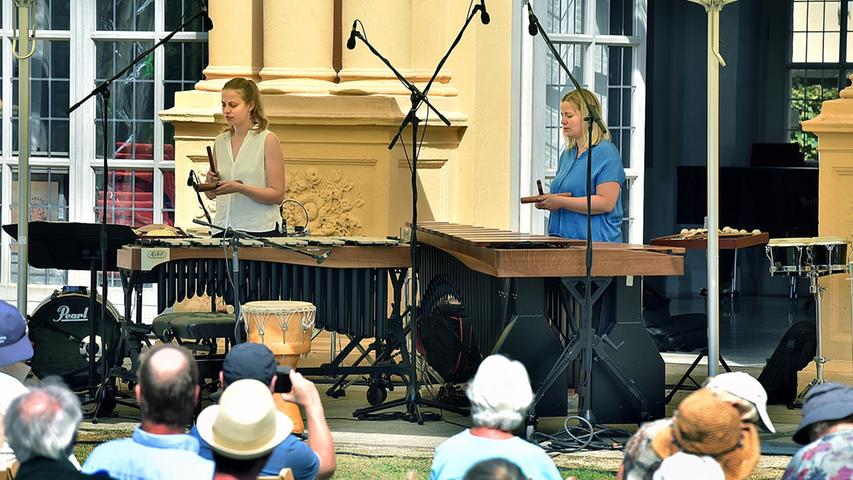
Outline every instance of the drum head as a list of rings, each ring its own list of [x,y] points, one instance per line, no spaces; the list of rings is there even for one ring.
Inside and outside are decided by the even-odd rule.
[[[33,372],[41,378],[51,375],[59,375],[72,388],[86,385],[88,381],[88,361],[90,326],[89,297],[79,293],[65,293],[58,295],[54,294],[39,305],[29,320],[29,337],[34,345],[34,354],[31,361]],[[118,315],[112,305],[108,305],[106,328],[102,333],[100,320],[95,322],[96,336],[95,357],[99,366],[105,348],[108,344],[111,355],[119,336]],[[97,367],[95,380],[100,382],[100,367]],[[102,302],[98,297],[96,307],[100,310]]]

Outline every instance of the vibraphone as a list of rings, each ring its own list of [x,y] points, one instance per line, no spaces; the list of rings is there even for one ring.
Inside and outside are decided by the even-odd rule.
[[[421,244],[422,311],[428,311],[438,302],[450,300],[462,303],[473,324],[480,353],[507,353],[525,363],[535,389],[578,330],[576,319],[583,301],[583,282],[585,274],[585,242],[554,237],[440,222],[419,223],[418,238]],[[633,385],[628,388],[611,375],[601,374],[592,383],[596,420],[609,423],[631,422],[664,416],[664,363],[642,324],[642,276],[683,274],[683,249],[622,244],[593,243],[593,314],[598,334],[612,347],[609,356]],[[567,409],[566,391],[568,379],[556,382],[537,406],[537,415],[564,415]],[[634,386],[644,395],[645,405],[630,401],[620,401],[620,395]]]
[[[316,307],[316,327],[350,336],[352,340],[327,369],[315,372],[329,375],[375,373],[374,367],[357,367],[337,368],[344,357],[357,347],[362,339],[375,338],[384,344],[380,349],[388,350],[397,348],[402,336],[399,323],[403,278],[410,264],[408,247],[393,239],[362,237],[284,237],[267,239],[274,243],[311,251],[332,251],[327,259],[319,265],[310,257],[288,250],[266,246],[256,240],[240,239],[237,249],[238,272],[232,272],[232,249],[228,240],[205,238],[169,238],[143,239],[118,251],[117,264],[122,273],[125,293],[126,318],[130,318],[131,299],[135,292],[140,305],[142,284],[155,282],[158,286],[157,312],[185,299],[205,294],[223,298],[230,304],[236,289],[240,303],[261,300],[299,300],[313,303]]]

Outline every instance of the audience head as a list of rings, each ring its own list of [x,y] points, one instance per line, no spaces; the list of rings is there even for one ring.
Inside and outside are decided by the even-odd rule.
[[[800,444],[808,444],[818,439],[827,433],[831,429],[839,424],[848,423],[853,427],[853,387],[834,383],[823,383],[815,386],[809,391],[802,409],[803,417],[797,430],[793,436],[794,441]]]
[[[58,381],[50,379],[45,380],[46,385],[32,390],[28,393],[13,400],[5,414],[4,423],[7,441],[19,462],[23,463],[35,457],[42,457],[57,460],[67,457],[71,451],[82,416],[81,407],[76,395]]]
[[[759,424],[768,432],[776,433],[767,411],[767,394],[762,385],[753,377],[743,372],[727,372],[710,378],[706,384],[706,388],[711,389],[723,400],[731,403],[737,407],[743,420]]]
[[[243,379],[255,379],[270,387],[273,379],[276,375],[277,363],[271,350],[263,344],[245,342],[236,345],[229,351],[223,362],[222,375],[223,386],[228,385]]]
[[[679,452],[700,456],[711,456],[721,465],[727,480],[742,479],[749,475],[760,457],[760,449],[754,439],[746,436],[755,433],[755,427],[744,430],[739,411],[732,405],[720,399],[709,389],[703,388],[686,397],[679,405],[673,417],[672,425],[659,432],[652,440],[652,448],[659,457],[665,459]]]
[[[230,384],[223,393],[218,404],[209,406],[202,411],[197,420],[197,429],[202,439],[209,444],[214,453],[217,472],[228,473],[237,476],[256,476],[265,463],[272,450],[289,435],[293,427],[291,420],[284,414],[276,409],[269,386],[255,379],[243,379]]]
[[[191,422],[199,391],[199,372],[195,361],[186,349],[172,344],[161,344],[154,347],[143,356],[139,370],[136,391],[140,406],[142,421],[176,427],[185,426]]]
[[[4,301],[0,300],[0,367],[13,364],[24,361],[31,358],[33,354],[33,348],[27,335],[27,325],[25,319],[15,307]]]
[[[523,364],[517,361],[513,361],[501,355],[491,355],[483,360],[467,389],[467,396],[470,401],[473,422],[475,426],[493,428],[508,432],[512,431],[518,427],[524,419],[528,408],[533,399],[533,394],[527,372]]]
[[[494,458],[481,461],[473,465],[466,473],[463,480],[526,480],[527,478],[516,464],[501,458]]]
[[[711,457],[694,455],[678,452],[663,460],[661,464],[654,473],[652,479],[655,480],[678,480],[689,478],[692,480],[725,480],[725,475],[719,463]]]

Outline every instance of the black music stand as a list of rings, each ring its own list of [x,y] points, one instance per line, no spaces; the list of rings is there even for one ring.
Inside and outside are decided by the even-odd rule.
[[[36,268],[51,268],[71,270],[90,270],[89,303],[89,330],[90,345],[94,343],[97,334],[95,318],[99,318],[101,309],[97,309],[97,270],[117,271],[116,258],[118,250],[124,245],[134,243],[138,237],[131,227],[124,225],[106,224],[109,241],[105,252],[101,252],[101,224],[84,223],[35,221],[29,223],[29,265]],[[99,384],[95,380],[95,355],[90,346],[88,383],[87,389],[89,401],[98,401],[96,393]],[[103,341],[101,384],[107,381],[106,368],[110,352],[110,345]],[[17,240],[18,224],[7,224],[2,227],[5,232]],[[105,334],[105,322],[101,319],[101,334],[103,339]],[[106,265],[101,265],[101,258],[107,258]],[[97,415],[97,408],[93,414]]]

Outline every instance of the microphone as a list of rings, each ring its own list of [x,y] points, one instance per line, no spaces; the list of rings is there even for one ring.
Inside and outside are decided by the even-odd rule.
[[[204,12],[203,21],[203,31],[209,31],[213,29],[213,21],[209,15],[208,2],[207,0],[202,0],[202,11]]]
[[[526,3],[528,14],[528,23],[529,21],[528,29],[528,33],[532,36],[537,36],[538,30],[536,23],[535,17],[531,7],[531,1],[529,0]]]
[[[351,32],[346,44],[347,49],[352,50],[356,47],[356,38],[357,32],[356,28],[358,20],[354,20],[353,23]]]
[[[485,25],[489,24],[490,22],[490,16],[487,11],[486,8],[486,4],[485,0],[481,0],[481,7],[480,11],[481,15],[481,23]]]

